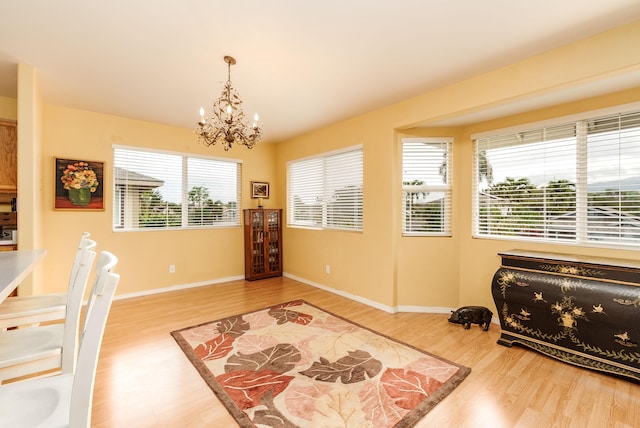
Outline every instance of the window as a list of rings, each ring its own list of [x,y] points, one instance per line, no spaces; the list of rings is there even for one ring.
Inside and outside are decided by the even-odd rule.
[[[403,235],[408,236],[433,235],[450,235],[451,190],[449,185],[451,178],[451,138],[403,138],[402,143],[402,193],[403,197],[402,204],[403,220],[402,227]]]
[[[363,159],[362,148],[359,146],[342,151],[330,153],[315,157],[289,162],[287,166],[288,176],[288,225],[297,226],[328,229],[354,230],[361,231],[363,222]]]
[[[240,224],[238,209],[240,198],[240,182],[241,164],[237,161],[188,156],[176,153],[120,147],[114,147],[114,183],[113,228],[123,230],[184,228],[221,227],[236,226]]]
[[[570,242],[591,244],[640,245],[640,111],[585,119],[547,127],[474,139],[476,157],[474,178],[475,186],[475,235],[488,237],[492,236],[540,240],[551,242]]]

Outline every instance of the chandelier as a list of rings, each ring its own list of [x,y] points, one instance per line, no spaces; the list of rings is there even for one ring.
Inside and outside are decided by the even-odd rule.
[[[230,56],[225,56],[224,60],[228,65],[228,78],[221,95],[213,104],[213,115],[209,118],[204,117],[204,108],[200,108],[201,119],[198,123],[199,127],[196,132],[199,138],[205,145],[210,146],[220,142],[226,152],[235,144],[243,145],[250,149],[261,139],[262,129],[258,124],[259,114],[255,114],[253,123],[250,127],[242,109],[242,101],[238,93],[232,86],[230,75],[230,66],[236,64],[236,60]]]

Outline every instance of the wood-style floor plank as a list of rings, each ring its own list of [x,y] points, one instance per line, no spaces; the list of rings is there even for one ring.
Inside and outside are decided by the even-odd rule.
[[[171,331],[296,299],[303,299],[322,308],[419,348],[472,368],[472,373],[419,423],[418,427],[510,427],[640,427],[640,384],[568,365],[521,347],[507,348],[496,344],[500,328],[493,324],[487,333],[475,324],[469,331],[447,322],[447,314],[390,314],[287,278],[273,278],[254,282],[240,281],[115,301],[109,318],[99,362],[94,397],[92,426],[102,428],[125,427],[232,427],[237,425],[204,382],[170,335]]]

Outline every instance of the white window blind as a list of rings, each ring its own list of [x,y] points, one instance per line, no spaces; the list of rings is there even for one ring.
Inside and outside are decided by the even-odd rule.
[[[402,143],[402,179],[403,199],[402,204],[403,220],[402,225],[403,235],[451,235],[450,221],[451,213],[451,190],[450,186],[451,174],[451,138],[403,138]]]
[[[588,119],[539,129],[475,139],[476,158],[474,178],[475,194],[475,234],[481,236],[493,236],[550,241],[563,241],[594,244],[640,245],[640,111]]]
[[[114,147],[114,198],[113,229],[131,230],[153,228],[223,227],[239,225],[239,213],[241,164],[237,161],[222,160],[172,153],[130,148]]]
[[[363,161],[362,148],[358,146],[341,152],[326,154],[316,157],[289,162],[287,166],[288,182],[288,224],[292,226],[362,231],[363,217],[363,194],[362,190],[363,176]]]
[[[579,230],[585,230],[588,240],[627,244],[640,245],[640,112],[613,115],[586,121],[587,147],[587,152],[579,167],[587,170],[586,187],[588,192],[586,216],[578,217],[581,222]]]

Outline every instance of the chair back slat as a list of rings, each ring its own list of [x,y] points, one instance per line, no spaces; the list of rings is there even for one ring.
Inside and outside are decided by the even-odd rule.
[[[70,298],[72,293],[74,283],[78,274],[83,258],[83,249],[92,244],[93,242],[93,247],[95,247],[95,242],[89,238],[91,233],[87,232],[83,232],[79,241],[76,253],[69,277],[67,291],[68,298]]]
[[[88,239],[86,235],[83,235],[76,256],[69,286],[69,293],[66,308],[62,348],[62,373],[74,373],[78,350],[78,345],[82,304],[83,299],[88,283],[90,275],[96,255],[95,249],[96,245],[95,241]]]
[[[96,264],[96,275],[87,308],[72,390],[69,426],[71,428],[90,426],[93,393],[98,359],[107,320],[111,305],[120,276],[111,271],[117,263],[118,259],[112,254],[106,251],[101,251]]]

